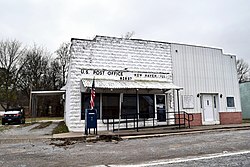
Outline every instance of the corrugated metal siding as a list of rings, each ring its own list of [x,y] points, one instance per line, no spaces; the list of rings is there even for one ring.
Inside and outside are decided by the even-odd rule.
[[[196,97],[198,93],[216,93],[224,95],[222,98],[219,98],[220,104],[220,111],[226,111],[226,96],[235,96],[236,111],[241,111],[239,96],[239,86],[238,86],[236,69],[235,60],[235,56],[229,56],[223,54],[221,49],[186,45],[178,44],[171,44],[171,51],[173,62],[173,83],[184,88],[181,92],[182,95],[193,95],[195,108],[193,109],[188,109],[189,112],[201,112],[200,105],[200,98]]]

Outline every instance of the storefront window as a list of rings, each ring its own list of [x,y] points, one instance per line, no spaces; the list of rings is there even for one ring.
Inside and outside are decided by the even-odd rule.
[[[154,95],[139,95],[139,111],[140,115],[139,113],[140,118],[153,118],[155,117],[154,106]]]
[[[85,109],[89,109],[90,107],[90,93],[82,93],[81,106],[82,106],[81,109],[82,107],[81,112],[81,120],[84,120],[85,118]],[[95,109],[97,109],[97,118],[100,119],[100,94],[96,94],[94,102],[95,102],[94,110]]]
[[[136,103],[137,101],[136,99],[136,95],[134,94],[135,95],[129,94],[124,94],[123,96],[122,111],[122,117],[123,119],[128,118],[132,118],[137,117],[137,112],[136,105],[137,107]]]
[[[103,94],[102,99],[102,118],[106,119],[109,118],[111,119],[112,118],[118,119],[119,117],[119,104],[120,94]]]

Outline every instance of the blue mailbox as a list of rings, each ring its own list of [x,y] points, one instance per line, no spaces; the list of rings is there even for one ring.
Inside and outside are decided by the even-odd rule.
[[[85,112],[85,133],[87,136],[89,132],[90,134],[90,129],[93,128],[94,130],[94,134],[97,134],[97,110],[95,109],[86,109]]]

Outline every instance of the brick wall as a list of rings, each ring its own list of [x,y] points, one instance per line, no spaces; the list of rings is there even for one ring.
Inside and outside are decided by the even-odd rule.
[[[118,70],[122,70],[125,68],[130,71],[156,72],[163,72],[172,74],[172,58],[170,54],[170,43],[141,40],[134,40],[102,36],[96,36],[93,40],[89,41],[90,40],[72,39],[72,58],[73,58],[71,63],[75,63],[76,68],[90,68],[101,69]]]
[[[193,117],[193,121],[190,122],[190,126],[198,126],[202,125],[202,120],[201,113],[192,113]],[[176,122],[177,124],[179,120],[177,119],[179,118],[177,113],[176,115]],[[185,116],[182,114],[180,114],[180,118],[182,118]],[[183,119],[181,119],[180,122],[181,123],[183,123]],[[188,124],[188,123],[186,120],[186,124]],[[191,120],[191,115],[190,118]]]
[[[67,84],[66,117],[66,121],[70,131],[75,131],[82,130],[84,125],[83,121],[80,120],[81,98],[80,87],[81,79],[83,79],[81,72],[81,68],[90,69],[122,70],[126,69],[129,71],[152,72],[158,72],[169,73],[168,77],[165,81],[172,82],[172,58],[170,52],[170,44],[165,42],[160,42],[144,40],[127,39],[110,37],[101,36],[97,36],[92,40],[76,39],[72,39],[71,52],[71,57],[69,69],[69,74]]]
[[[240,112],[221,112],[219,113],[220,117],[220,124],[241,124],[242,122],[242,113]]]

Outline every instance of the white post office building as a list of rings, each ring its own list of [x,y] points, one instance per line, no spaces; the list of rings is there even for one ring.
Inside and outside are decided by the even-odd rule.
[[[95,109],[97,109],[98,126],[98,130],[112,130],[117,128],[140,127],[150,126],[171,125],[185,121],[185,119],[179,120],[187,115],[188,120],[192,116],[191,126],[198,125],[230,124],[235,123],[241,123],[242,118],[240,101],[239,86],[237,78],[236,65],[236,56],[223,54],[222,49],[182,44],[136,39],[128,39],[104,36],[97,36],[92,40],[71,38],[71,57],[69,67],[67,83],[65,87],[66,91],[65,114],[65,121],[70,131],[83,131],[85,125],[84,112],[90,105],[90,90],[92,86],[93,79],[95,79],[95,88],[96,92],[95,103]]]

